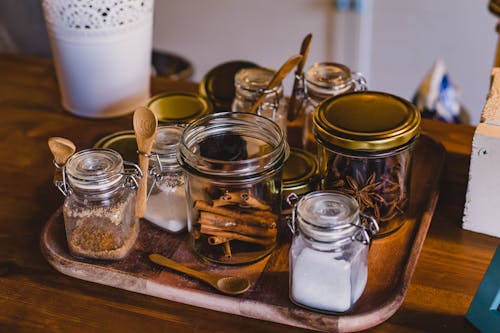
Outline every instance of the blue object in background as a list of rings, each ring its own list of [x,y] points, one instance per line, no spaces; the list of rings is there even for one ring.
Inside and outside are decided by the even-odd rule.
[[[499,245],[478,289],[470,306],[466,315],[466,318],[483,333],[500,333],[500,245]]]

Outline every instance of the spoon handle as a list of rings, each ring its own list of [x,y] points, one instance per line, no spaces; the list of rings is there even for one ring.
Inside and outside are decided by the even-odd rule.
[[[296,99],[297,91],[299,84],[299,77],[302,73],[308,56],[312,40],[312,35],[310,32],[303,40],[301,45],[300,54],[303,56],[296,68],[294,82],[290,99],[289,101],[288,120],[291,121],[295,120],[297,116],[297,112]]]
[[[159,254],[154,253],[149,255],[149,259],[153,262],[159,265],[178,271],[206,282],[210,284],[210,285],[214,285],[214,280],[216,280],[218,276],[210,276],[202,272],[192,269],[186,266],[175,261],[165,257]]]

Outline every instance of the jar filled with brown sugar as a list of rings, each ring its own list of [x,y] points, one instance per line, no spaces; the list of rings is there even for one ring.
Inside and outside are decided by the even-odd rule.
[[[139,176],[139,171],[129,173],[124,170],[124,162],[121,156],[115,151],[108,149],[88,149],[78,152],[70,157],[64,167],[66,196],[63,208],[64,221],[69,250],[72,255],[86,258],[112,260],[118,260],[124,258],[132,248],[137,238],[139,231],[139,221],[135,215],[136,187],[135,177]]]
[[[363,214],[373,216],[381,227],[378,237],[386,236],[399,229],[405,220],[409,204],[412,149],[419,133],[420,125],[420,114],[414,105],[400,97],[380,92],[366,91],[345,94],[330,98],[321,103],[314,112],[314,134],[318,144],[318,157],[322,179],[322,189],[337,190],[355,197]]]
[[[241,264],[254,262],[270,254],[276,244],[281,206],[282,182],[282,168],[289,154],[289,150],[284,133],[276,123],[264,117],[249,113],[225,112],[206,116],[187,126],[182,135],[178,153],[178,159],[185,172],[186,193],[188,204],[188,228],[190,235],[190,246],[201,258],[223,264]]]

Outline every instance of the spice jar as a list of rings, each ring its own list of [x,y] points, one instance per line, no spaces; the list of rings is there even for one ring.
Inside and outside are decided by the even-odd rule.
[[[281,185],[282,167],[288,156],[289,150],[283,132],[276,123],[264,117],[249,113],[226,112],[206,116],[187,126],[182,136],[178,155],[178,159],[185,172],[187,198],[190,209],[188,213],[188,229],[190,233],[190,245],[199,256],[217,263],[238,264],[254,262],[269,254],[275,248],[281,205]]]
[[[158,127],[150,158],[150,172],[148,180],[149,193],[145,215],[145,219],[158,226],[168,231],[176,233],[183,231],[187,225],[187,208],[183,172],[175,157],[182,132],[182,127],[174,126],[162,126]]]
[[[302,142],[302,147],[314,153],[316,149],[316,141],[313,135],[313,116],[314,110],[320,102],[330,97],[350,92],[366,90],[366,81],[363,76],[359,73],[352,72],[347,66],[337,63],[326,62],[322,63],[316,63],[307,70],[304,75],[304,84],[305,96],[301,106],[298,112],[298,118],[302,120],[303,125]]]
[[[338,192],[316,191],[305,196],[296,204],[294,218],[290,226],[294,235],[289,254],[290,299],[298,305],[324,312],[345,312],[351,309],[362,294],[365,288],[368,274],[367,261],[368,252],[371,235],[377,232],[378,228],[377,224],[372,218],[365,226],[361,223],[358,204],[352,197]]]
[[[153,111],[157,117],[159,125],[184,125],[190,123],[203,116],[212,113],[213,109],[211,103],[204,97],[200,95],[192,93],[187,93],[176,92],[172,93],[164,93],[153,96],[147,103],[147,107]]]
[[[135,213],[136,190],[137,186],[136,179],[141,173],[135,164],[135,171],[131,173],[124,171],[124,164],[128,165],[117,152],[109,149],[88,149],[76,153],[69,158],[63,170],[65,186],[64,186],[66,198],[63,207],[63,213],[67,239],[70,252],[73,256],[97,259],[119,260],[125,257],[131,249],[139,233],[139,223]]]
[[[290,155],[283,168],[282,185],[283,198],[282,199],[282,215],[286,217],[291,216],[292,208],[287,202],[286,198],[293,193],[300,197],[306,194],[319,189],[320,181],[319,170],[316,157],[312,154],[304,150],[297,148],[290,148]]]
[[[249,68],[241,69],[235,76],[235,82],[236,94],[232,104],[232,112],[248,112],[263,93],[266,97],[257,110],[257,114],[275,121],[286,134],[287,118],[286,100],[284,99],[283,88],[281,84],[272,89],[266,90],[268,84],[274,75],[276,71],[260,67],[255,68]]]
[[[322,189],[338,190],[355,197],[363,213],[374,217],[378,221],[381,230],[378,236],[385,236],[397,230],[404,222],[409,200],[412,148],[419,133],[420,114],[414,105],[399,97],[385,93],[368,91],[350,93],[330,98],[322,102],[314,112],[314,127],[315,137],[319,144],[318,155],[323,182]]]

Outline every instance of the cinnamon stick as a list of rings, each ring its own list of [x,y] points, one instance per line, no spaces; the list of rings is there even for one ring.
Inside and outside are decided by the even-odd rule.
[[[254,226],[246,224],[239,222],[234,219],[227,217],[207,212],[202,211],[199,218],[198,223],[212,227],[216,227],[228,231],[235,232],[241,234],[250,236],[265,237],[275,237],[277,233],[277,228],[263,228],[258,226]]]
[[[275,237],[269,238],[261,238],[248,236],[239,234],[234,232],[230,232],[220,228],[205,225],[201,224],[200,232],[204,234],[214,236],[223,237],[229,240],[237,240],[245,242],[258,244],[266,246],[272,245],[275,241]]]
[[[200,211],[204,211],[216,214],[233,218],[237,220],[238,222],[248,224],[248,225],[259,226],[265,228],[276,228],[276,224],[277,216],[269,212],[265,215],[259,214],[257,210],[251,214],[249,213],[241,213],[236,210],[220,207],[215,207],[209,204],[208,202],[200,200],[196,200],[195,203],[194,208]]]

